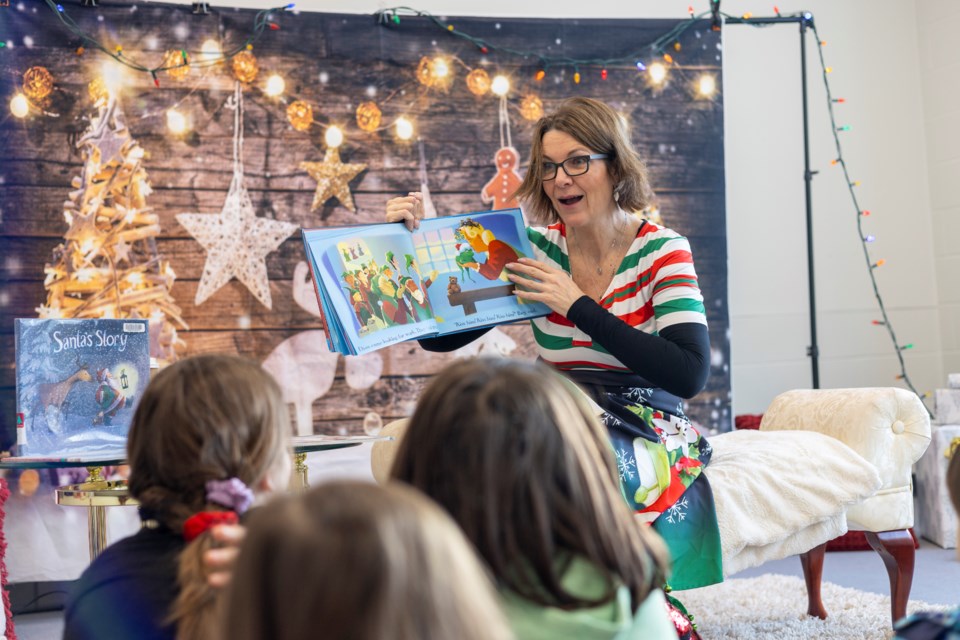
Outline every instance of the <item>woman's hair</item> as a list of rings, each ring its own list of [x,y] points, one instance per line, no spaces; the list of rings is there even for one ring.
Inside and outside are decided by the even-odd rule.
[[[951,501],[956,512],[960,515],[960,448],[957,448],[951,457],[948,467],[946,477],[946,482]]]
[[[537,222],[551,224],[559,220],[558,214],[543,189],[542,170],[544,159],[542,142],[544,134],[554,130],[566,133],[593,152],[608,154],[607,167],[619,193],[618,205],[628,212],[640,211],[648,204],[651,194],[645,165],[633,147],[630,138],[626,120],[605,103],[590,98],[576,97],[564,100],[556,111],[541,118],[534,127],[529,164],[525,177],[515,194],[523,203],[528,214]]]
[[[488,564],[500,585],[540,605],[568,608],[595,606],[612,600],[620,583],[630,588],[635,608],[641,604],[652,587],[661,585],[666,564],[664,544],[644,525],[634,520],[619,491],[612,453],[608,438],[581,392],[570,382],[540,364],[483,358],[457,362],[438,374],[422,395],[396,455],[390,476],[418,488],[448,510]],[[602,596],[592,599],[569,592],[561,583],[567,560],[582,557],[607,574],[608,584]]]
[[[185,520],[200,511],[225,511],[225,507],[207,502],[206,482],[236,478],[253,490],[270,474],[282,470],[283,456],[288,455],[291,431],[289,413],[275,380],[256,363],[235,356],[205,355],[181,360],[157,373],[148,385],[134,415],[127,446],[130,467],[129,486],[131,495],[138,500],[145,516],[177,533],[182,532]],[[209,638],[215,619],[215,593],[207,586],[202,564],[202,553],[213,544],[207,532],[190,542],[179,556],[178,579],[180,591],[170,616],[177,625],[177,638]]]
[[[420,493],[398,484],[383,487],[370,483],[341,481],[316,487],[305,494],[278,499],[253,513],[228,592],[222,637],[234,640],[307,640],[317,637],[362,640],[500,640],[512,637],[485,571],[454,522],[439,508]]]

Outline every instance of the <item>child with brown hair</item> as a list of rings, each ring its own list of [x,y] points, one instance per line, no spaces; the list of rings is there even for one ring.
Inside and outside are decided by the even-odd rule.
[[[289,479],[291,430],[288,411],[275,380],[256,363],[232,356],[205,355],[182,360],[159,372],[149,384],[135,412],[127,441],[130,495],[139,501],[143,527],[139,532],[108,547],[81,576],[66,605],[64,638],[68,640],[92,638],[182,639],[211,638],[218,634],[217,592],[208,585],[201,555],[213,545],[209,528],[219,523],[235,523],[257,498],[285,488]]]
[[[360,640],[506,640],[513,637],[500,610],[488,577],[460,530],[442,510],[418,492],[398,484],[386,487],[361,482],[336,482],[317,487],[306,494],[276,500],[253,514],[229,585],[222,637],[234,640],[310,640],[320,638]]]
[[[416,487],[438,502],[461,527],[495,576],[509,622],[519,639],[677,639],[677,632],[669,619],[661,590],[667,565],[663,541],[645,525],[633,519],[618,489],[617,472],[610,444],[585,396],[563,377],[538,364],[499,359],[476,359],[457,362],[437,375],[421,397],[396,452],[390,477]]]

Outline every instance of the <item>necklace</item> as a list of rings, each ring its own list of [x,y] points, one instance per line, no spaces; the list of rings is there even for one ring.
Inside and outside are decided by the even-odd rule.
[[[615,261],[617,257],[617,251],[621,243],[623,235],[623,232],[626,226],[626,218],[622,218],[622,223],[620,227],[617,231],[609,249],[608,254],[613,256]],[[603,275],[604,265],[603,255],[597,263],[596,272],[598,276]],[[578,241],[575,246],[582,261],[586,264],[587,260]]]

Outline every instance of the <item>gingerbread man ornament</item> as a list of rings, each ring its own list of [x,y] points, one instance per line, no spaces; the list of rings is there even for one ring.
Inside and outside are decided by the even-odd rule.
[[[492,203],[492,210],[499,210],[519,207],[514,194],[522,182],[522,178],[517,171],[519,167],[519,152],[511,146],[506,146],[499,149],[495,156],[496,175],[482,188],[481,197],[484,203]]]

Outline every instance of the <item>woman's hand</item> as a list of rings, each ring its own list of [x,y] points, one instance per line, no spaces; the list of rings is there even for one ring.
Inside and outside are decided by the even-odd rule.
[[[213,588],[222,588],[229,584],[240,546],[246,534],[246,528],[242,525],[221,524],[210,528],[211,535],[217,546],[204,552],[203,563],[207,576],[207,583]]]
[[[424,216],[423,197],[421,192],[410,192],[407,196],[394,198],[387,202],[385,218],[387,222],[398,222],[403,221],[408,230],[413,231],[420,227],[420,221]]]
[[[507,277],[518,286],[514,293],[525,300],[535,301],[544,303],[553,311],[565,317],[573,303],[585,294],[574,282],[570,275],[566,272],[530,258],[521,258],[516,262],[507,264],[506,268],[512,272]]]

